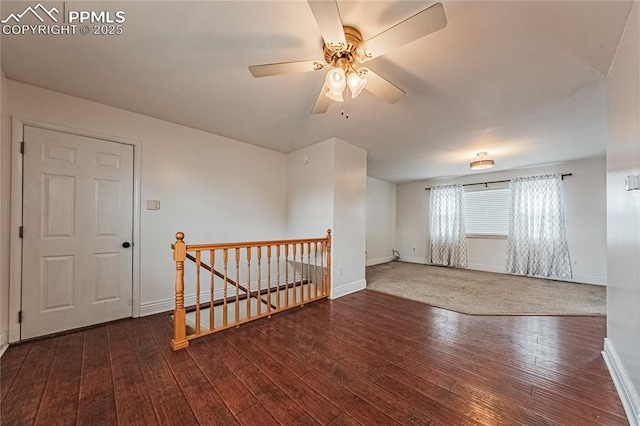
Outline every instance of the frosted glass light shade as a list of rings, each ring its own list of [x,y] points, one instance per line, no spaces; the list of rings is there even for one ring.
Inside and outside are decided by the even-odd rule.
[[[494,167],[494,160],[486,158],[488,152],[481,152],[477,154],[478,159],[470,163],[470,170],[482,170]]]
[[[327,91],[325,94],[325,96],[334,101],[339,102],[343,102],[344,100],[343,96],[343,92],[339,92]]]
[[[343,96],[342,94],[345,88],[347,83],[345,71],[341,68],[335,68],[328,72],[325,80],[325,84],[328,89],[326,96],[331,99],[338,102],[343,102]]]
[[[366,78],[362,78],[355,72],[351,72],[347,77],[347,83],[349,87],[352,94],[352,98],[357,97],[365,87],[367,82]]]
[[[492,160],[477,160],[479,161],[474,161],[470,163],[470,169],[473,170],[482,170],[494,167],[494,161]]]

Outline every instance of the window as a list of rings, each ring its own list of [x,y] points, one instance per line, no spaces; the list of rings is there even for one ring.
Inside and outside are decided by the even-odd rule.
[[[467,236],[500,236],[504,237],[508,236],[509,224],[510,188],[501,188],[499,189],[487,189],[464,192],[464,201],[465,229]]]

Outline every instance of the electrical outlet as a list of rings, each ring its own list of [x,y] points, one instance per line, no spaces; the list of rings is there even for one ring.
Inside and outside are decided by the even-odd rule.
[[[340,265],[338,268],[338,276],[342,276],[342,268]]]
[[[640,189],[640,175],[630,175],[625,177],[625,190],[628,191]]]

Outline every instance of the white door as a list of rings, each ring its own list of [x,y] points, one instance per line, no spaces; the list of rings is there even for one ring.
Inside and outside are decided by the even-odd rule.
[[[31,127],[24,127],[23,228],[22,307],[21,339],[28,338],[132,316],[132,247],[125,247],[132,242],[133,216],[133,146]]]

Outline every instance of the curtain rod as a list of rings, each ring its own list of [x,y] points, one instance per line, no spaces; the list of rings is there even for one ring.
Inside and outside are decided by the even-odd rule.
[[[475,183],[463,184],[462,186],[486,185],[497,183],[501,183],[510,182],[510,180],[497,180],[499,181],[495,181],[485,182]],[[563,181],[565,177],[566,177],[572,176],[572,173],[561,174],[561,178]],[[424,189],[427,190],[431,190],[431,186]]]

